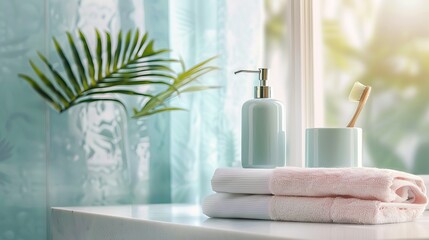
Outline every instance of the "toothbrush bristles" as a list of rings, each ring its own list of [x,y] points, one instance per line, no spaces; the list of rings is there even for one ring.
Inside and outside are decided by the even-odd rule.
[[[359,82],[355,82],[351,90],[349,95],[349,99],[350,101],[359,102],[361,100],[362,96],[363,93],[366,87],[366,86]]]

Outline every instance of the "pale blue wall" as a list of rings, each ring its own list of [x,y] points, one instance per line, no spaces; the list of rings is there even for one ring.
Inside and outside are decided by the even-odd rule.
[[[0,239],[42,240],[49,238],[49,207],[56,206],[125,204],[134,203],[183,202],[197,203],[210,192],[209,181],[213,171],[217,166],[238,165],[240,157],[240,113],[242,103],[252,95],[251,81],[238,81],[232,77],[232,71],[244,67],[258,67],[260,39],[262,34],[261,15],[261,0],[215,1],[119,0],[0,0]],[[36,50],[41,51],[53,61],[58,62],[52,46],[51,37],[55,36],[65,44],[65,31],[74,31],[79,28],[91,36],[93,27],[114,32],[120,29],[139,28],[147,30],[156,41],[156,47],[168,47],[174,49],[173,56],[182,56],[189,66],[214,55],[219,55],[217,62],[221,70],[205,78],[205,82],[221,86],[220,90],[181,96],[171,103],[189,109],[185,112],[165,113],[145,119],[134,120],[129,118],[122,109],[111,103],[99,103],[79,106],[61,114],[55,112],[23,81],[17,77],[18,73],[31,73],[28,63],[29,58],[36,59]],[[130,105],[139,103],[134,98],[125,98]]]

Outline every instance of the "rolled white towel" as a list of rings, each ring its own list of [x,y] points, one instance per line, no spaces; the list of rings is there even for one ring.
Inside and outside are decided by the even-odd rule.
[[[205,198],[203,205],[203,213],[210,217],[227,218],[239,218],[289,221],[312,222],[342,223],[365,224],[379,224],[405,222],[414,220],[421,215],[424,210],[425,204],[395,203],[387,203],[374,200],[364,200],[353,198],[331,197],[296,197],[265,195],[252,195],[238,194],[216,193]]]

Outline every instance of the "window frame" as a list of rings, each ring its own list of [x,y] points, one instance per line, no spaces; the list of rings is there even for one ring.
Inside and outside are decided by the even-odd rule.
[[[296,166],[305,167],[305,134],[306,128],[318,126],[323,118],[323,98],[322,94],[315,94],[321,87],[320,81],[314,81],[322,75],[322,70],[319,57],[322,47],[313,40],[320,36],[320,27],[314,22],[318,19],[318,11],[314,11],[318,8],[319,2],[311,0],[287,0],[287,13],[286,24],[289,30],[288,54],[291,60],[288,69],[288,83],[286,105],[287,112],[289,113],[286,125],[287,127],[288,147],[288,166]]]

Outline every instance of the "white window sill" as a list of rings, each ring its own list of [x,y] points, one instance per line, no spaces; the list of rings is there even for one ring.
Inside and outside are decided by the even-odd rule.
[[[216,240],[220,239],[224,240],[283,239],[403,239],[407,238],[418,239],[429,239],[429,212],[427,211],[415,222],[379,225],[324,224],[316,223],[281,222],[253,220],[231,219],[209,219],[201,213],[200,206],[194,205],[166,204],[158,205],[138,205],[91,207],[77,207],[53,208],[51,225],[53,240],[70,240],[81,239],[102,240],[109,239],[114,240],[118,239],[139,240],[162,240],[166,239],[184,240],[193,239]]]

